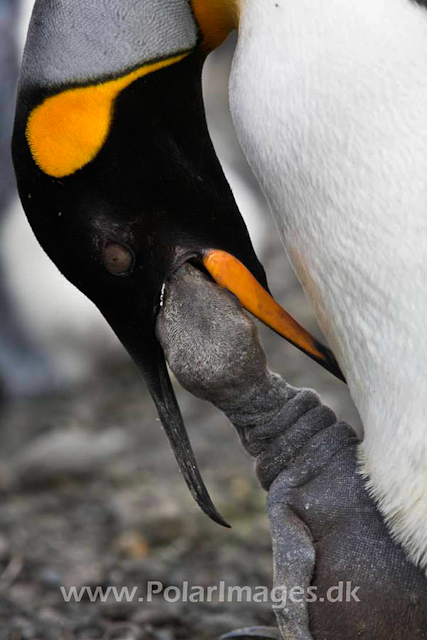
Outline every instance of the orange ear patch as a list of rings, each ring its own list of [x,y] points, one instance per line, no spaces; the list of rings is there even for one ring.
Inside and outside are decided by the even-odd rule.
[[[40,169],[46,174],[56,178],[64,177],[72,174],[83,167],[96,157],[106,140],[111,126],[114,105],[114,101],[122,90],[141,77],[182,60],[189,53],[186,53],[144,66],[122,77],[99,84],[67,90],[48,98],[31,112],[26,126],[26,136],[34,160]]]

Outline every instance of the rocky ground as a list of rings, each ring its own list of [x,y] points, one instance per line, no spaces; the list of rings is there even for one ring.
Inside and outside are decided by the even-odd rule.
[[[233,627],[248,623],[267,623],[273,619],[267,604],[255,611],[248,605],[168,603],[160,596],[151,603],[117,603],[111,598],[105,603],[65,603],[59,586],[118,586],[137,587],[143,597],[148,581],[159,581],[165,586],[181,586],[183,582],[204,587],[224,581],[231,585],[269,585],[271,571],[269,538],[263,508],[264,497],[252,476],[251,463],[241,451],[231,428],[219,414],[186,396],[180,399],[204,475],[219,508],[234,525],[230,532],[210,522],[195,507],[177,471],[176,465],[139,377],[131,368],[110,372],[83,389],[6,408],[2,415],[3,457],[1,466],[0,543],[0,639],[130,639],[214,638]]]

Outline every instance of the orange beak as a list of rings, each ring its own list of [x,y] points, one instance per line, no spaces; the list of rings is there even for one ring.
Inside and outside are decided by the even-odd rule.
[[[276,332],[309,356],[338,378],[345,383],[345,379],[332,352],[318,341],[281,307],[261,285],[251,273],[237,258],[222,250],[209,250],[204,253],[203,262],[205,268],[216,282],[237,296],[243,307]]]

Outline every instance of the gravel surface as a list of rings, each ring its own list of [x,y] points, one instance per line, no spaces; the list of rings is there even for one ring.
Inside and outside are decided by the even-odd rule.
[[[271,585],[270,543],[264,509],[264,496],[254,480],[251,462],[241,450],[234,432],[223,417],[208,406],[182,393],[180,400],[204,476],[219,509],[233,525],[231,531],[218,527],[197,510],[179,475],[176,464],[138,374],[129,366],[92,381],[90,385],[51,397],[5,406],[1,417],[2,451],[0,470],[0,638],[20,639],[146,639],[213,638],[239,625],[272,623],[273,619],[268,603],[257,607],[243,603],[171,603],[159,596],[150,603],[139,602],[149,581],[160,581],[164,586],[188,584],[206,587],[224,581],[228,585]],[[59,587],[138,586],[138,597],[132,602],[95,602],[65,603]]]

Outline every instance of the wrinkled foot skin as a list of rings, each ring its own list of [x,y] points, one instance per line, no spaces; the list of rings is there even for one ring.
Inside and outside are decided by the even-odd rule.
[[[256,330],[236,299],[189,265],[184,265],[170,280],[157,326],[158,335],[171,367],[181,384],[196,395],[212,402],[226,414],[237,430],[244,447],[255,460],[256,472],[263,487],[269,492],[267,502],[273,544],[274,586],[281,589],[282,597],[275,604],[275,613],[284,640],[427,640],[427,580],[424,574],[406,559],[400,546],[393,542],[357,468],[358,439],[351,428],[338,420],[330,409],[322,405],[316,392],[292,388],[279,376],[269,372]]]
[[[274,628],[268,627],[248,627],[243,629],[242,629],[231,632],[221,636],[218,640],[252,640],[256,639],[261,640],[281,640],[282,636],[279,630]]]

